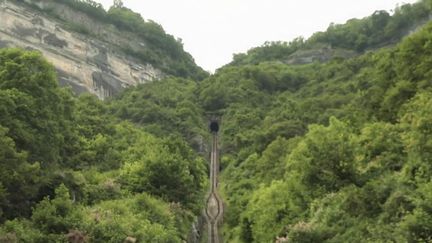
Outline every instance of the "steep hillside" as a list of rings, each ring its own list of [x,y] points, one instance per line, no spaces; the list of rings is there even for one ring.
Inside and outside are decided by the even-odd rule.
[[[200,79],[206,76],[205,72],[195,64],[191,56],[183,51],[182,44],[163,31],[162,27],[153,22],[146,22],[138,15],[122,6],[112,7],[108,13],[101,6],[91,1],[86,2],[74,0],[57,1],[43,0],[10,1],[2,0],[0,4],[0,30],[2,34],[0,38],[0,47],[19,47],[27,49],[41,51],[46,58],[56,66],[61,85],[70,85],[76,93],[91,92],[103,98],[116,94],[126,87],[155,80],[159,80],[164,77],[170,75]]]
[[[197,109],[193,104],[199,104],[204,111],[223,114],[219,136],[222,141],[222,194],[226,203],[223,238],[225,242],[290,242],[430,242],[432,233],[431,192],[432,171],[430,158],[432,90],[431,61],[432,23],[427,23],[412,34],[389,46],[373,49],[364,53],[300,65],[292,65],[272,57],[277,49],[261,49],[263,55],[271,58],[265,62],[259,58],[253,63],[226,66],[194,87],[190,85],[179,93],[170,91],[166,97],[162,95],[168,84],[156,83],[129,90],[116,101],[115,112],[124,118],[138,123],[161,134],[175,132],[191,134],[198,119],[181,120],[189,116],[195,118]],[[428,0],[418,3],[428,10]],[[177,109],[174,104],[181,101],[182,106]],[[165,131],[157,121],[163,121]],[[144,88],[148,93],[142,95]]]
[[[223,142],[222,175],[221,181],[226,204],[225,232],[224,239],[228,242],[276,242],[324,242],[430,242],[432,233],[431,189],[432,169],[431,162],[432,142],[432,88],[431,63],[432,22],[394,46],[380,49],[347,59],[338,58],[325,63],[316,62],[304,65],[290,65],[279,62],[267,62],[258,64],[226,67],[200,85],[200,100],[206,109],[224,113],[220,136]]]
[[[326,31],[314,33],[308,40],[300,37],[290,42],[267,42],[262,46],[250,49],[247,53],[234,54],[233,61],[228,65],[235,65],[256,64],[267,61],[279,61],[290,64],[302,64],[311,63],[316,61],[323,62],[331,60],[333,58],[347,58],[362,54],[366,51],[372,50],[386,46],[393,45],[399,42],[401,38],[414,32],[420,27],[430,20],[432,16],[432,3],[428,0],[423,0],[416,3],[402,5],[396,8],[391,14],[385,11],[375,11],[371,16],[360,19],[350,19],[344,24],[331,24]]]
[[[191,233],[191,228],[199,213],[206,183],[206,164],[203,158],[194,151],[182,136],[160,134],[132,123],[121,120],[114,115],[109,105],[88,94],[77,97],[58,86],[54,69],[39,53],[12,49],[1,49],[0,57],[0,242],[185,242]]]

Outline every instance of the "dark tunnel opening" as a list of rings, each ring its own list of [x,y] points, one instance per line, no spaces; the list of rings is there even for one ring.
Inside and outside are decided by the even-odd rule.
[[[219,130],[219,125],[217,121],[212,121],[210,124],[210,129],[212,133],[217,133]]]

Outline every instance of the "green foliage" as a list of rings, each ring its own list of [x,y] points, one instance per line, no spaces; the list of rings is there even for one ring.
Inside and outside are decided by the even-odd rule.
[[[251,223],[252,235],[254,242],[271,242],[275,237],[275,235],[268,234],[267,232],[274,232],[276,235],[281,229],[280,225],[287,223],[289,218],[295,218],[296,216],[301,214],[303,209],[298,205],[285,196],[287,188],[281,181],[274,181],[270,186],[261,188],[255,191],[246,210],[247,212],[246,216]]]
[[[51,234],[67,233],[68,229],[72,229],[77,227],[82,220],[82,215],[78,214],[78,210],[74,210],[74,206],[71,200],[70,195],[68,189],[64,185],[60,185],[60,187],[56,189],[55,194],[55,198],[51,200],[48,198],[46,198],[37,205],[34,210],[31,218],[36,227],[42,231]]]
[[[91,217],[95,220],[90,227],[89,232],[89,238],[96,242],[123,242],[128,236],[136,239],[140,242],[181,242],[181,237],[180,232],[176,231],[175,226],[175,216],[171,211],[170,207],[162,201],[157,200],[145,194],[143,194],[133,198],[113,201],[106,201],[91,208],[90,211]]]
[[[130,191],[140,193],[145,191],[155,195],[160,196],[171,202],[180,202],[185,205],[190,206],[199,201],[202,195],[203,187],[202,182],[205,176],[204,167],[204,161],[195,157],[190,149],[180,140],[173,137],[169,138],[166,142],[161,143],[151,138],[141,135],[138,140],[128,149],[126,153],[132,156],[126,156],[127,162],[121,171],[121,175],[122,181]]]
[[[101,169],[107,170],[120,167],[121,165],[120,149],[116,145],[115,138],[116,134],[115,125],[118,121],[113,116],[109,114],[109,107],[95,97],[88,94],[79,97],[76,103],[76,112],[74,118],[74,122],[77,126],[75,136],[77,141],[71,149],[72,154],[69,158],[69,166],[73,166],[76,168],[80,168],[92,166],[96,166]]]
[[[83,12],[100,20],[104,20],[106,15],[105,11],[102,4],[92,0],[60,0],[57,2],[60,2],[69,6],[79,11]]]
[[[408,154],[408,166],[406,171],[408,178],[421,182],[426,183],[431,180],[432,172],[431,162],[432,144],[431,140],[432,132],[432,125],[431,121],[432,115],[430,107],[432,106],[431,92],[423,92],[419,94],[411,101],[403,107],[401,124],[406,132],[403,135],[403,139],[406,150]]]
[[[29,213],[29,207],[32,206],[32,202],[37,196],[37,195],[41,180],[40,167],[39,163],[34,163],[32,164],[27,161],[27,157],[25,153],[21,153],[16,150],[14,141],[6,135],[7,129],[0,126],[0,197],[0,220],[3,221],[8,218],[12,218],[18,216],[27,216]]]
[[[174,79],[163,84],[150,86],[156,93],[160,92],[162,98],[150,101],[156,103],[163,101],[162,106],[166,106],[171,118],[177,118],[178,124],[171,125],[171,131],[184,136],[170,136],[156,120],[148,120],[144,126],[140,127],[115,116],[113,111],[130,101],[120,99],[105,103],[90,95],[74,97],[69,92],[58,87],[53,68],[38,53],[12,49],[5,49],[0,52],[0,140],[0,235],[0,242],[67,242],[69,237],[76,237],[97,242],[122,242],[129,236],[141,242],[180,242],[185,239],[196,214],[201,211],[201,200],[206,182],[205,162],[190,146],[186,139],[192,139],[202,134],[204,129],[193,125],[201,122],[201,109],[197,106],[189,108],[193,101],[182,101],[191,98],[196,84],[188,80],[181,81],[188,86],[183,86]],[[141,116],[148,117],[152,115],[150,110],[139,110]],[[172,94],[162,94],[169,85]],[[145,130],[160,126],[151,134]],[[175,109],[178,102],[183,102],[180,110]]]
[[[322,49],[345,50],[353,50],[358,53],[362,53],[367,50],[379,48],[398,43],[404,36],[417,27],[427,22],[432,11],[430,0],[421,0],[412,4],[406,4],[399,6],[390,14],[386,11],[382,10],[376,11],[370,16],[360,19],[351,19],[343,24],[339,24],[331,23],[326,31],[313,34],[309,39],[305,40],[301,37],[299,37],[290,42],[267,42],[262,46],[250,49],[246,54],[234,54],[233,60],[229,65],[239,66],[247,64],[256,64],[269,61],[286,61],[288,57],[297,51],[302,51]],[[422,48],[419,44],[418,48]]]
[[[122,242],[128,237],[132,237],[141,242],[180,242],[185,232],[178,231],[177,219],[183,217],[181,211],[175,209],[174,205],[170,205],[160,200],[155,199],[147,194],[143,194],[132,197],[115,200],[107,200],[95,205],[91,207],[84,207],[73,203],[66,187],[62,184],[56,191],[56,195],[54,199],[46,198],[35,207],[31,220],[16,220],[7,222],[0,228],[0,232],[5,239],[21,242],[66,242],[69,235],[77,234],[82,235],[85,239],[97,242]]]
[[[386,123],[377,123],[365,125],[360,134],[355,140],[361,146],[357,146],[357,160],[359,164],[357,165],[362,175],[366,178],[378,177],[387,171],[400,171],[406,160],[406,156],[401,135],[401,129],[397,126]]]
[[[0,109],[2,113],[0,120],[2,146],[2,176],[1,183],[9,194],[6,198],[7,202],[2,205],[2,209],[7,209],[6,218],[12,218],[18,216],[28,216],[42,186],[46,184],[48,179],[39,169],[47,169],[56,167],[62,160],[62,156],[70,144],[68,140],[71,136],[69,127],[72,107],[70,100],[70,94],[58,87],[53,69],[37,52],[25,52],[14,49],[0,51]]]
[[[308,189],[308,193],[312,193],[317,190],[318,195],[337,190],[346,185],[356,183],[356,173],[354,161],[354,145],[350,142],[351,135],[346,125],[336,119],[332,118],[329,126],[325,128],[321,126],[311,126],[304,138],[292,152],[287,159],[287,171],[295,177],[297,177],[299,183],[304,184]]]
[[[292,54],[296,51],[304,47],[305,43],[303,37],[299,37],[288,43],[286,42],[268,42],[264,43],[261,47],[254,48],[249,50],[246,54],[233,54],[233,61],[229,64],[232,65],[257,64],[261,62],[267,61],[278,60],[282,60]]]
[[[65,91],[58,87],[53,68],[43,59],[39,53],[33,52],[24,52],[12,49],[0,51],[0,92],[2,92],[0,108],[6,114],[0,119],[0,124],[10,129],[8,135],[15,140],[18,150],[29,150],[29,159],[32,161],[45,161],[41,164],[46,167],[53,163],[59,162],[66,135],[61,132],[65,130],[65,120],[70,119],[70,107],[64,95]]]
[[[141,125],[146,131],[157,136],[182,136],[197,150],[199,150],[202,138],[206,133],[205,121],[202,115],[203,109],[198,105],[195,97],[196,83],[190,80],[175,78],[168,78],[160,82],[156,82],[139,85],[135,88],[126,90],[116,98],[112,104],[112,108],[115,114],[119,117]]]
[[[43,233],[39,230],[35,228],[30,220],[20,220],[16,219],[12,221],[7,221],[0,229],[0,242],[45,242]]]
[[[429,23],[394,47],[382,49],[346,60],[338,59],[326,63],[292,66],[274,62],[263,63],[257,58],[254,66],[239,62],[237,67],[224,67],[216,75],[200,83],[200,99],[206,109],[219,111],[224,113],[221,134],[224,152],[222,181],[226,204],[226,240],[236,242],[271,242],[278,236],[287,238],[289,242],[430,242],[430,223],[429,190],[431,175],[430,160],[431,156],[430,135],[431,87],[429,71],[432,67],[428,46],[431,39],[431,24]],[[392,16],[378,12],[371,17],[361,21],[353,20],[344,26],[337,26],[325,35],[331,36],[340,30],[340,38],[351,38],[344,32],[362,26],[364,21],[389,24],[401,17],[399,12]],[[401,9],[407,16],[424,11],[425,1]],[[377,39],[373,35],[365,39],[363,49],[372,47]],[[351,40],[347,40],[345,48],[352,48]],[[281,73],[286,73],[287,78],[282,78]]]
[[[392,17],[382,11],[362,20],[350,20],[344,25],[332,25],[327,32],[315,34],[310,40],[299,39],[290,44],[272,43],[250,51],[248,55],[235,57],[235,66],[225,67],[212,76],[198,83],[188,79],[170,78],[129,89],[107,103],[90,96],[72,97],[70,93],[58,88],[52,68],[37,53],[10,50],[0,52],[0,127],[0,216],[3,223],[0,227],[0,241],[25,242],[65,242],[69,234],[79,235],[92,242],[121,242],[131,236],[141,242],[183,242],[195,215],[201,211],[206,172],[205,163],[196,151],[205,154],[207,137],[205,111],[223,115],[219,134],[223,146],[221,190],[225,198],[224,239],[228,242],[273,242],[278,236],[292,242],[431,242],[432,202],[431,181],[432,175],[432,110],[430,45],[432,28],[430,23],[395,46],[369,52],[350,59],[335,59],[328,62],[292,66],[279,61],[292,53],[323,41],[341,47],[361,51],[397,41],[401,34],[430,13],[430,2],[425,0],[415,4],[400,6]],[[144,21],[141,17],[118,3],[108,14],[115,21],[133,31],[161,37],[164,29]],[[156,47],[170,49],[172,44],[154,41]]]

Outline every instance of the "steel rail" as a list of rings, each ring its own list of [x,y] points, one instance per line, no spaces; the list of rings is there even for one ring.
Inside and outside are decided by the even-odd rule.
[[[212,146],[211,154],[210,159],[210,190],[207,199],[206,203],[207,203],[205,212],[207,220],[208,226],[208,243],[218,243],[220,242],[218,229],[220,220],[223,213],[223,203],[220,197],[217,192],[218,183],[219,161],[218,137],[217,133],[213,133]]]

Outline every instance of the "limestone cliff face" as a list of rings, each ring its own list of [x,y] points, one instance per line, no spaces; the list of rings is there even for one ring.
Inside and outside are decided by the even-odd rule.
[[[73,18],[94,31],[94,35],[84,35],[64,28],[64,22],[45,15],[28,5],[20,3],[15,0],[0,0],[0,48],[7,47],[17,47],[39,51],[54,65],[58,72],[60,85],[70,85],[75,93],[89,92],[95,94],[102,99],[113,95],[126,87],[160,79],[164,76],[163,72],[149,64],[143,63],[121,52],[119,47],[124,43],[133,41],[112,26],[96,22],[84,14],[75,12],[59,3],[49,7],[65,18]],[[145,44],[136,41],[137,48],[145,48]],[[44,4],[42,1],[36,4]]]

